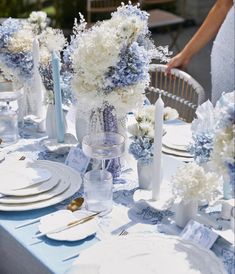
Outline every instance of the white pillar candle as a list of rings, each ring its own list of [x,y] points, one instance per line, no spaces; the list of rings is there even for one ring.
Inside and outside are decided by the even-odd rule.
[[[41,77],[39,71],[39,43],[36,37],[33,42],[33,63],[34,67],[33,72],[34,76],[33,77],[33,91],[36,95],[36,99],[37,103],[36,113],[34,114],[40,118],[42,118],[43,114],[43,89]]]
[[[155,119],[154,140],[154,148],[153,165],[153,169],[152,176],[153,174],[152,181],[152,198],[155,202],[157,200],[160,192],[161,179],[161,162],[162,144],[163,124],[164,107],[164,103],[160,95],[159,97],[155,104]]]

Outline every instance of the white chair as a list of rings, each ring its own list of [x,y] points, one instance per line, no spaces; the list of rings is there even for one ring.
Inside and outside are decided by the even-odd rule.
[[[166,106],[174,107],[179,113],[179,117],[183,120],[187,122],[191,122],[195,116],[195,112],[198,106],[205,101],[205,93],[203,87],[193,78],[187,73],[178,69],[172,69],[170,74],[165,74],[166,65],[156,64],[152,64],[150,67],[150,85],[146,89],[146,95],[150,102],[154,104],[158,97],[160,93]]]

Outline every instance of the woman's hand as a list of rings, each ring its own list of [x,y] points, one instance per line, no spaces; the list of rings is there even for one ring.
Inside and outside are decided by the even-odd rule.
[[[167,65],[166,73],[168,74],[172,68],[174,68],[185,69],[189,62],[191,58],[188,56],[183,54],[183,52],[180,52],[180,53],[176,55],[176,56],[171,59]]]

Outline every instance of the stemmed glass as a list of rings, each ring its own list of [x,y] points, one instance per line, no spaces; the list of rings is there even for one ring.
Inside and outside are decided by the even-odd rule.
[[[110,132],[104,132],[100,133],[95,133],[87,135],[83,138],[82,145],[83,150],[84,154],[90,158],[97,159],[102,161],[102,166],[101,170],[92,170],[87,172],[84,177],[84,189],[86,205],[87,209],[92,211],[99,212],[109,212],[112,208],[112,174],[107,171],[110,161],[115,158],[119,157],[123,155],[125,151],[125,138],[121,134]],[[105,160],[109,160],[107,165],[105,168]]]
[[[118,133],[110,132],[103,132],[99,133],[91,134],[85,136],[83,139],[82,143],[82,147],[84,154],[90,158],[93,158],[98,159],[102,161],[102,169],[105,169],[105,160],[108,160],[116,158],[122,156],[125,150],[125,137],[122,135]]]

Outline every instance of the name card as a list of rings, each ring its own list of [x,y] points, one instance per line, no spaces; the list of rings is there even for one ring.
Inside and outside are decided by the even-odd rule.
[[[218,235],[213,231],[209,228],[204,225],[197,222],[193,220],[190,220],[181,233],[180,236],[184,239],[195,243],[206,248],[210,249],[214,243],[217,239],[219,235]]]
[[[84,174],[85,174],[86,171],[90,161],[90,157],[89,159],[83,152],[82,149],[78,146],[74,148],[71,148],[67,157],[65,161],[65,164],[78,171],[79,173]]]

